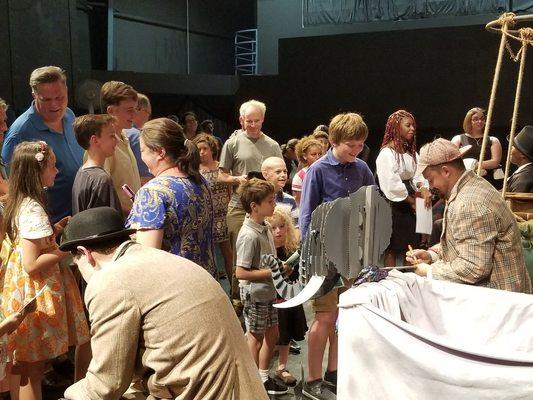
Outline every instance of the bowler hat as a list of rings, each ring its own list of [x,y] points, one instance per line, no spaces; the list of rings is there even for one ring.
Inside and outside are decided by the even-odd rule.
[[[514,137],[513,144],[518,150],[531,160],[533,160],[533,126],[526,126]]]
[[[133,229],[124,229],[124,220],[122,216],[117,210],[110,207],[97,207],[80,212],[70,219],[62,235],[61,243],[59,247],[61,251],[71,251],[77,248],[77,246],[87,246],[106,242],[121,238],[128,239],[129,235],[136,231]]]

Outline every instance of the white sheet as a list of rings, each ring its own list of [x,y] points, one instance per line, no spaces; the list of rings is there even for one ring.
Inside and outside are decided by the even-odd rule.
[[[339,336],[338,399],[407,399],[411,400],[466,399],[533,399],[533,296],[439,281],[429,281],[410,273],[402,274],[393,270],[386,280],[376,283],[368,283],[340,295]]]

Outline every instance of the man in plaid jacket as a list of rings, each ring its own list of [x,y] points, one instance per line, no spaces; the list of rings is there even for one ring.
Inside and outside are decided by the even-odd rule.
[[[481,286],[517,292],[532,293],[531,281],[526,268],[520,240],[520,234],[513,215],[500,193],[496,190],[484,179],[478,176],[472,171],[466,171],[458,148],[448,140],[438,139],[422,147],[418,165],[419,172],[428,180],[430,187],[438,190],[445,196],[446,200],[443,222],[443,230],[439,244],[428,250],[415,250],[408,253],[407,261],[417,265],[416,273],[423,276],[431,276],[436,279]]]

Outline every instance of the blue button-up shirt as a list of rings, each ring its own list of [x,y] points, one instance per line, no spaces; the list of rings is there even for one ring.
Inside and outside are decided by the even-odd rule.
[[[59,170],[53,186],[48,189],[48,209],[54,223],[64,217],[72,214],[72,188],[75,176],[82,163],[83,151],[82,147],[77,143],[73,127],[75,116],[71,109],[67,108],[63,120],[63,133],[55,132],[47,126],[32,104],[29,109],[17,118],[11,126],[6,135],[2,149],[2,158],[7,164],[8,170],[13,152],[17,144],[25,141],[40,140],[46,142],[54,151],[56,158],[56,166]]]
[[[324,202],[331,201],[339,198],[346,197],[355,192],[362,186],[375,185],[375,181],[372,173],[366,163],[358,158],[355,162],[342,164],[337,160],[330,149],[327,153],[313,164],[308,170],[304,178],[300,203],[300,214],[299,225],[302,239],[304,238],[311,220],[311,215],[317,206]]]
[[[133,127],[125,130],[127,137],[129,141],[130,147],[135,157],[139,172],[140,177],[148,177],[153,178],[153,175],[149,171],[147,166],[142,159],[141,155],[140,146],[140,131],[137,127]]]

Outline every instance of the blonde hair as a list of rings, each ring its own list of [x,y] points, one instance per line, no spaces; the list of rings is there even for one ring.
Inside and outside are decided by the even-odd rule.
[[[8,105],[4,99],[0,98],[0,109],[1,109],[5,111],[8,109]]]
[[[260,111],[262,115],[263,119],[264,118],[266,111],[266,107],[265,103],[253,99],[241,104],[239,112],[241,117],[244,117],[248,109],[248,108],[253,107]]]
[[[342,113],[333,117],[329,125],[329,139],[334,143],[338,144],[347,140],[363,140],[367,138],[368,134],[368,128],[361,115],[354,113]]]
[[[270,217],[265,218],[269,223],[273,224],[273,221],[278,218],[282,220],[287,228],[287,233],[286,240],[284,246],[283,246],[287,253],[290,254],[294,253],[299,247],[299,236],[298,234],[292,218],[284,207],[276,206],[273,215]]]
[[[138,101],[138,94],[132,86],[120,81],[109,81],[104,83],[100,91],[102,112],[106,112],[108,106],[113,105],[118,105],[122,101],[127,100],[131,100]]]
[[[144,94],[137,92],[137,108],[140,109],[146,109],[150,108],[151,110],[151,104],[149,98]]]
[[[327,140],[329,140],[329,134],[324,131],[319,130],[315,130],[312,135],[314,138],[318,139],[323,138]]]
[[[486,116],[486,111],[483,109],[479,107],[475,107],[471,109],[466,113],[463,123],[463,128],[464,132],[470,134],[472,130],[472,118],[476,113],[480,113],[484,116]]]
[[[39,85],[47,83],[53,83],[59,81],[66,85],[66,79],[67,79],[65,71],[60,68],[56,66],[46,66],[35,69],[30,75],[29,84],[31,88],[33,93],[36,93]]]
[[[323,150],[323,146],[321,142],[317,138],[312,135],[308,136],[304,136],[296,145],[295,151],[298,159],[300,163],[306,164],[306,160],[304,158],[308,151],[312,146],[317,146]],[[327,139],[327,134],[326,137]]]

